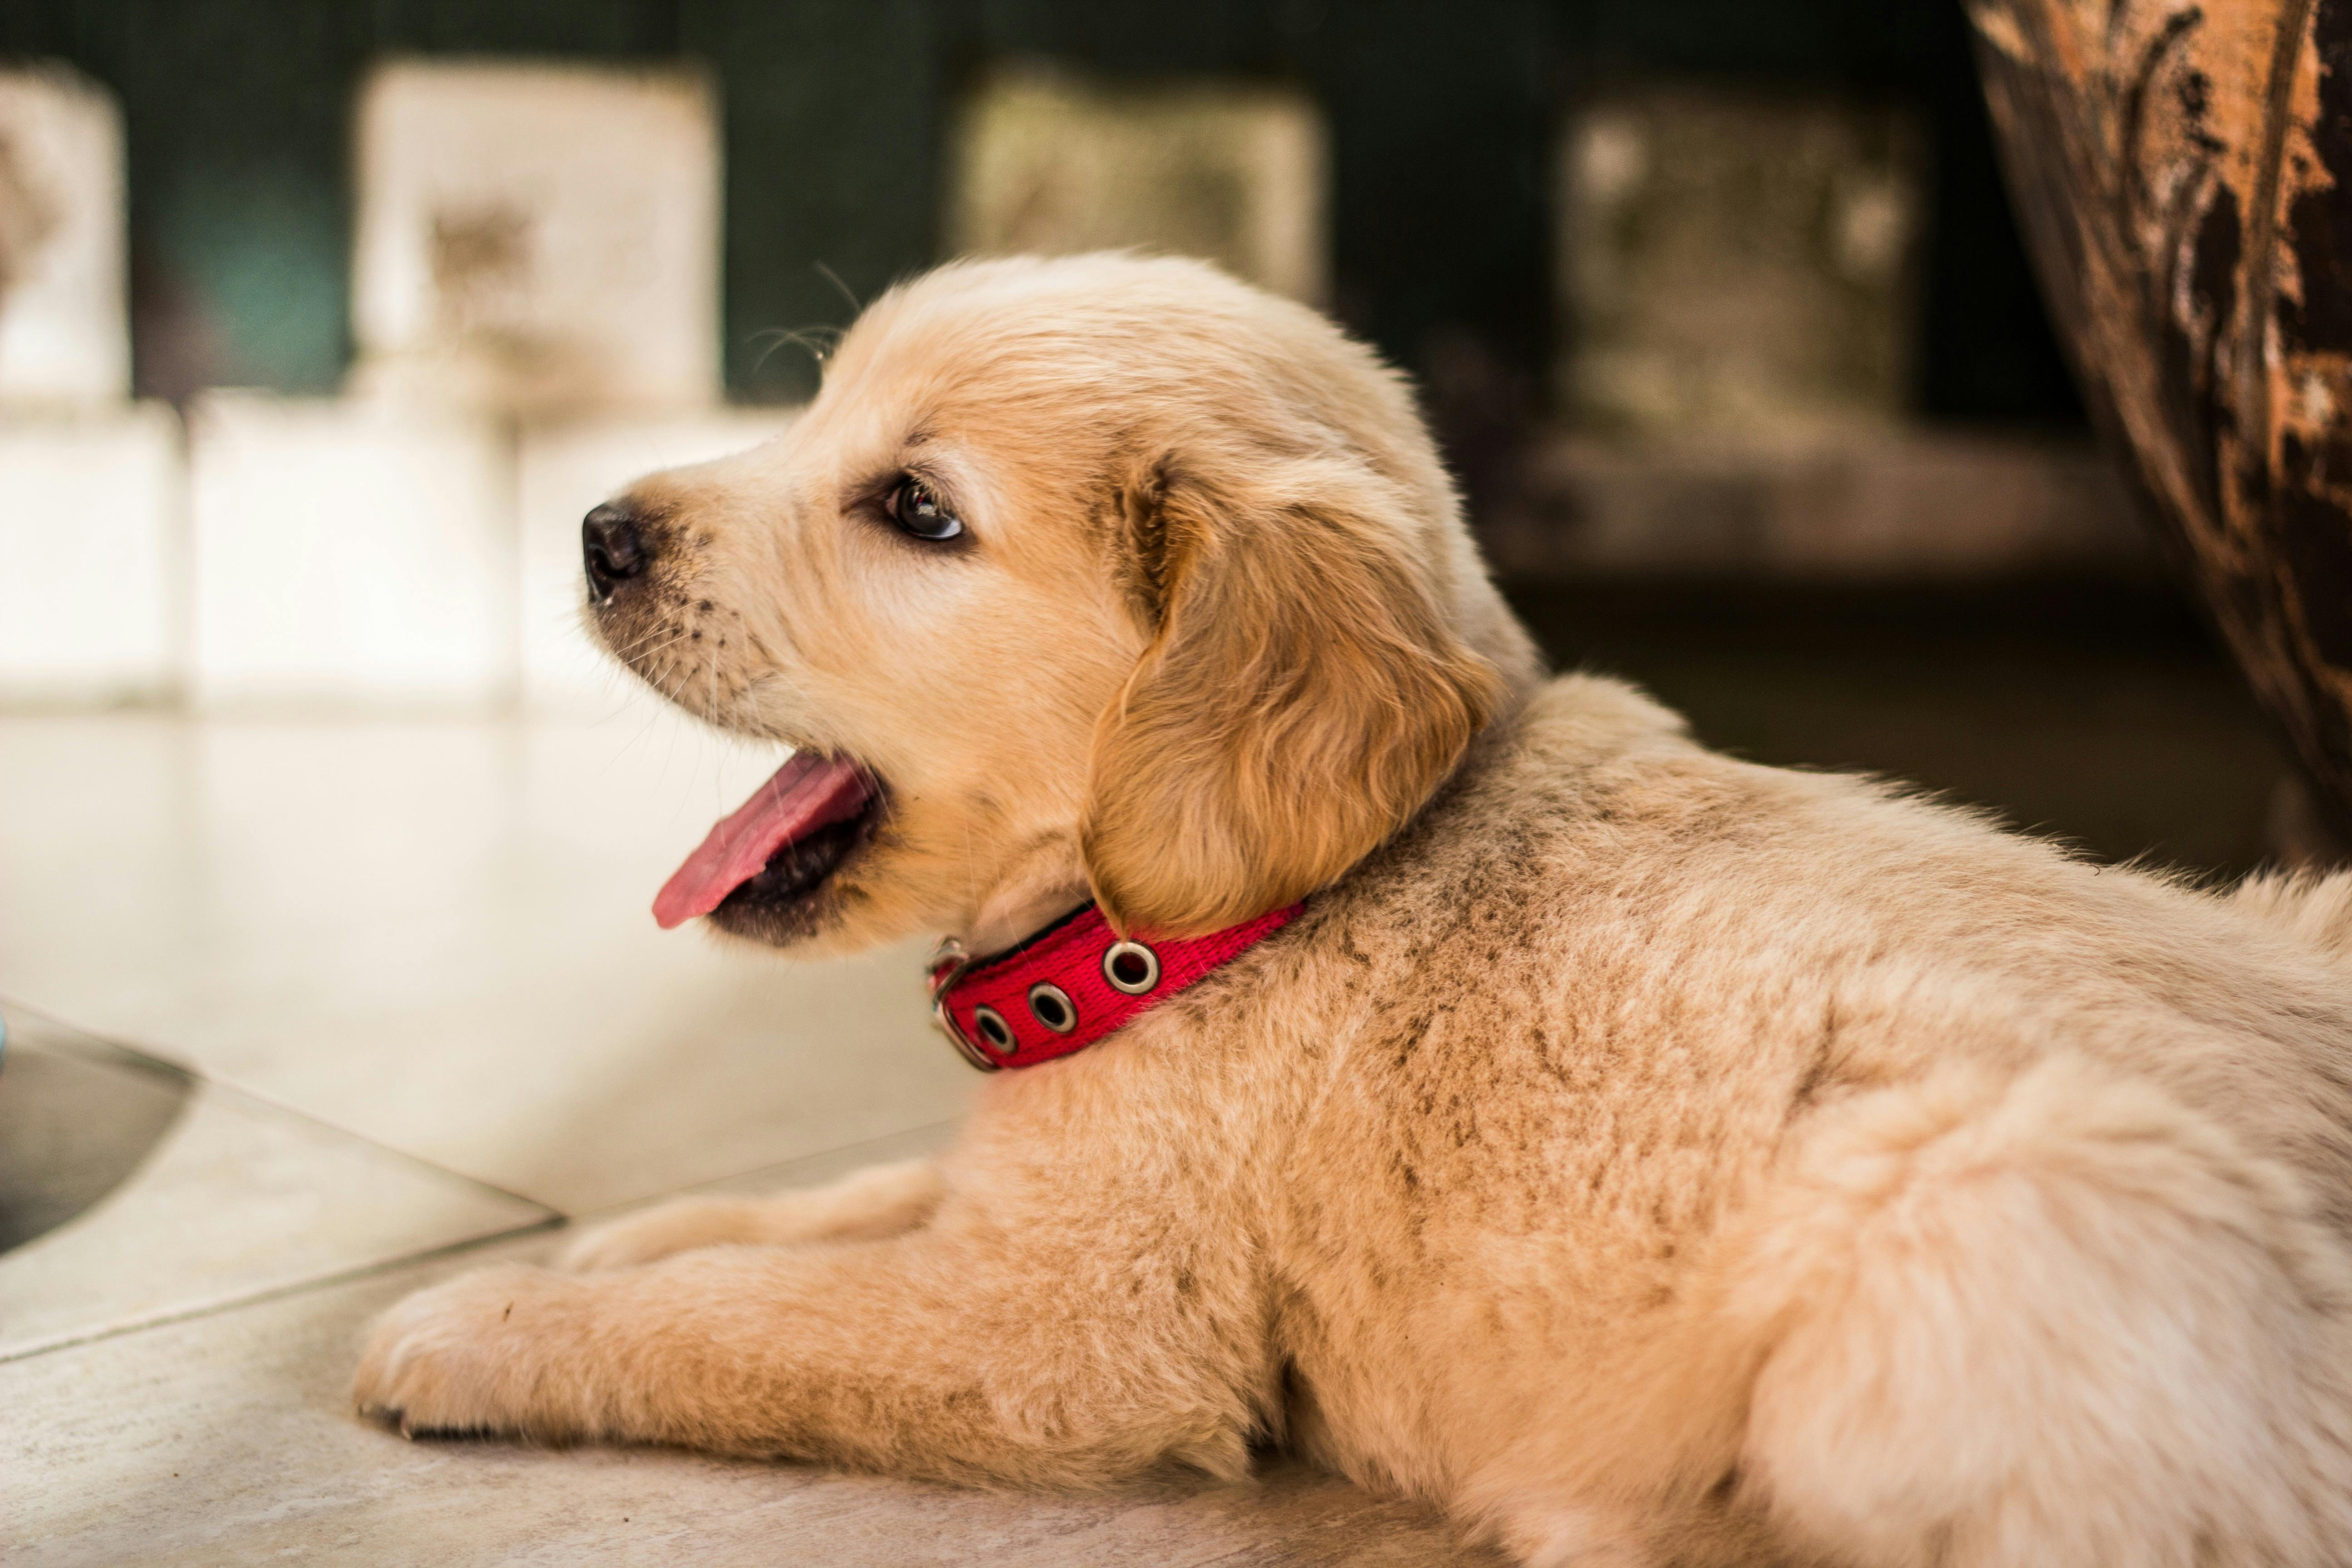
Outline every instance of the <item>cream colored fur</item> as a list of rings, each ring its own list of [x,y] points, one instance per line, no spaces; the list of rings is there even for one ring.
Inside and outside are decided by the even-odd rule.
[[[2225,897],[2105,867],[1864,779],[1751,767],[1698,748],[1674,717],[1615,681],[1543,676],[1478,563],[1402,387],[1320,320],[1187,263],[1096,258],[948,268],[880,300],[843,343],[818,403],[775,447],[639,487],[668,531],[656,588],[600,627],[641,674],[718,722],[866,761],[892,788],[888,828],[836,875],[794,946],[846,947],[926,928],[1000,944],[1092,892],[1144,932],[1213,925],[1318,888],[1301,919],[1235,963],[1074,1058],[991,1079],[950,1155],[761,1203],[674,1205],[583,1238],[561,1269],[491,1268],[411,1297],[375,1326],[356,1397],[413,1428],[684,1445],[977,1482],[1090,1486],[1171,1462],[1235,1477],[1269,1438],[1367,1483],[1434,1500],[1529,1563],[1836,1563],[2181,1568],[2352,1563],[2352,883],[2264,879]],[[859,498],[910,466],[950,490],[972,536],[951,552],[892,535]]]

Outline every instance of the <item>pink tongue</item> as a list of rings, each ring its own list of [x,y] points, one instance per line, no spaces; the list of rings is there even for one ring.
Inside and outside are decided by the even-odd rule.
[[[872,787],[857,763],[797,752],[739,809],[719,822],[658,892],[652,911],[665,931],[710,912],[739,887],[758,874],[779,848],[815,830],[855,816],[871,796]]]

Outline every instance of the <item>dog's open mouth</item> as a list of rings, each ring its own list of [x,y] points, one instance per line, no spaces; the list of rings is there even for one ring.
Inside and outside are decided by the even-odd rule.
[[[882,802],[883,791],[870,772],[853,761],[797,752],[739,809],[719,822],[660,890],[652,909],[665,931],[733,904],[782,907],[804,899],[834,873],[861,843]]]

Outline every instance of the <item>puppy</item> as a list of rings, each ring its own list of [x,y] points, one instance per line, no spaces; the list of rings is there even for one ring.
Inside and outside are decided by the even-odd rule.
[[[990,1076],[951,1154],[762,1202],[682,1202],[585,1237],[560,1268],[493,1268],[410,1297],[373,1330],[355,1396],[408,1429],[673,1444],[974,1482],[1086,1487],[1171,1462],[1233,1478],[1270,1441],[1373,1486],[1433,1500],[1528,1563],[1802,1563],[2177,1568],[2352,1563],[2352,886],[2267,879],[2223,898],[2068,854],[1864,779],[1757,768],[1699,749],[1674,716],[1609,679],[1551,679],[1489,584],[1404,384],[1322,319],[1187,261],[1094,257],[952,265],[888,293],[840,343],[820,395],[785,437],[749,455],[650,478],[588,520],[593,626],[627,666],[684,708],[798,753],[664,889],[659,913],[803,953],[943,931],[1008,974],[1129,937],[1162,994],[1059,993],[1112,1027],[1083,1049]],[[951,1029],[983,1064],[1004,1042],[953,1000],[968,959],[936,974]],[[1005,994],[1009,1058],[1063,1049]]]

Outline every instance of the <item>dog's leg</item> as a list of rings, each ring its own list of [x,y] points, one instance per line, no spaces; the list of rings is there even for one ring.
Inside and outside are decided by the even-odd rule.
[[[589,1230],[565,1247],[555,1267],[575,1272],[634,1266],[696,1248],[731,1244],[774,1246],[817,1241],[882,1239],[920,1226],[937,1207],[945,1191],[937,1167],[930,1160],[915,1160],[866,1168],[822,1187],[788,1192],[761,1199],[693,1197],[667,1203]]]
[[[1864,1097],[1826,1115],[1748,1263],[1739,1293],[1777,1318],[1754,1394],[1741,1470],[1794,1541],[1855,1564],[1939,1563],[1953,1568],[2200,1568],[2352,1562],[2352,1296],[2339,1239],[2316,1219],[2294,1177],[2160,1093],[2063,1058],[2005,1084],[1966,1075]]]
[[[940,1221],[890,1240],[778,1247],[727,1246],[687,1252],[645,1267],[584,1276],[515,1265],[484,1269],[408,1297],[376,1323],[354,1384],[360,1407],[396,1419],[405,1431],[515,1433],[543,1440],[642,1441],[822,1461],[940,1479],[1066,1485],[1102,1483],[1174,1459],[1229,1479],[1246,1472],[1248,1435],[1262,1423],[1275,1382],[1245,1260],[1209,1247],[1187,1223],[1118,1206],[1100,1214],[1059,1212],[1025,1223],[999,1212]]]

